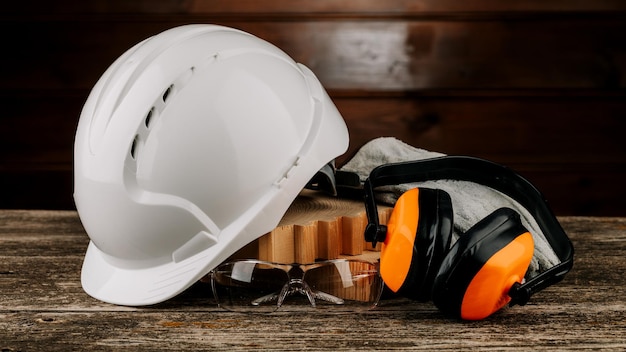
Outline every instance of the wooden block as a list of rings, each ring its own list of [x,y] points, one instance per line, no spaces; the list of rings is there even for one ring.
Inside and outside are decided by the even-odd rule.
[[[284,225],[278,227],[271,232],[258,239],[258,259],[266,261],[284,263],[293,263],[295,260],[294,237],[294,225]]]
[[[339,257],[342,251],[341,244],[342,244],[341,237],[341,218],[337,218],[331,221],[322,221],[318,223],[318,259],[335,259]]]
[[[335,259],[345,256],[358,256],[362,255],[366,247],[363,237],[364,230],[367,220],[363,202],[359,200],[335,198],[315,191],[303,190],[284,215],[278,227],[237,253],[248,256],[257,249],[257,259],[285,263],[310,263],[320,259]],[[386,221],[385,212],[386,207],[381,207],[381,221]]]
[[[296,263],[313,263],[317,257],[318,247],[318,240],[317,236],[318,232],[318,224],[316,222],[308,226],[302,226],[298,225],[294,226],[294,253],[295,257],[294,259]]]
[[[357,215],[350,217],[342,217],[342,254],[347,255],[361,255],[365,247],[364,236],[364,230],[367,223],[366,212],[362,212]]]
[[[380,251],[365,250],[359,255],[340,255],[339,258],[344,259],[350,259],[366,261],[371,263],[375,263],[379,261],[380,257]]]

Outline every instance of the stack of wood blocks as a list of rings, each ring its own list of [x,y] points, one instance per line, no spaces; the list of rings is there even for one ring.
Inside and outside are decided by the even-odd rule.
[[[363,201],[337,198],[313,191],[304,190],[292,204],[277,227],[257,240],[251,243],[235,254],[232,258],[254,258],[266,261],[284,263],[310,263],[320,260],[343,258],[356,258],[371,261],[377,261],[379,257],[380,243],[373,249],[370,243],[364,242],[364,230],[367,223],[367,219]],[[379,218],[381,223],[385,224],[391,212],[392,208],[379,206]]]

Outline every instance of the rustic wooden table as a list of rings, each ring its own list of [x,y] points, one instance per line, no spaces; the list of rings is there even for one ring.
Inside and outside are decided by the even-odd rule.
[[[576,251],[574,268],[562,282],[534,296],[527,306],[506,309],[483,321],[467,322],[446,319],[431,304],[402,301],[384,301],[376,310],[363,314],[325,314],[308,309],[283,311],[269,315],[244,315],[223,311],[214,305],[206,288],[199,284],[178,297],[157,306],[138,308],[114,306],[92,299],[82,291],[79,278],[82,261],[88,239],[74,211],[0,211],[0,351],[111,350],[137,351],[180,350],[324,350],[395,350],[400,349],[423,350],[626,350],[626,218],[596,218],[564,217],[559,219],[574,243]]]

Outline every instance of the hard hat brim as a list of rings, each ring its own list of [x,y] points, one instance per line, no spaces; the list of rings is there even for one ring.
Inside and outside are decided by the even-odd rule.
[[[193,258],[186,263],[178,263],[172,262],[144,269],[126,269],[107,260],[107,255],[98,249],[93,242],[90,242],[84,259],[81,276],[82,285],[86,293],[95,298],[112,304],[136,306],[143,306],[157,304],[175,296],[183,291],[205,275],[207,261],[206,257],[208,253],[198,254],[198,258]]]

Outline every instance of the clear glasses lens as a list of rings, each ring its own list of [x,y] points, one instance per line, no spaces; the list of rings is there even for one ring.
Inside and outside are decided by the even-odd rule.
[[[249,311],[270,312],[277,309],[277,295],[282,290],[285,283],[289,281],[288,274],[280,265],[250,261],[239,261],[221,265],[213,271],[212,282],[213,293],[220,306],[229,310],[236,311]]]
[[[383,284],[374,264],[355,260],[335,260],[303,265],[287,265],[251,260],[244,260],[222,264],[213,271],[212,278],[213,293],[220,306],[231,311],[252,312],[271,312],[286,304],[290,306],[303,305],[324,309],[342,307],[354,311],[366,310],[376,305],[382,291]]]
[[[365,262],[355,261],[333,261],[326,264],[314,265],[305,273],[305,279],[316,296],[316,303],[319,308],[330,306],[339,305],[346,307],[350,307],[358,310],[371,308],[378,303],[378,300],[382,291],[382,281],[374,264]]]

